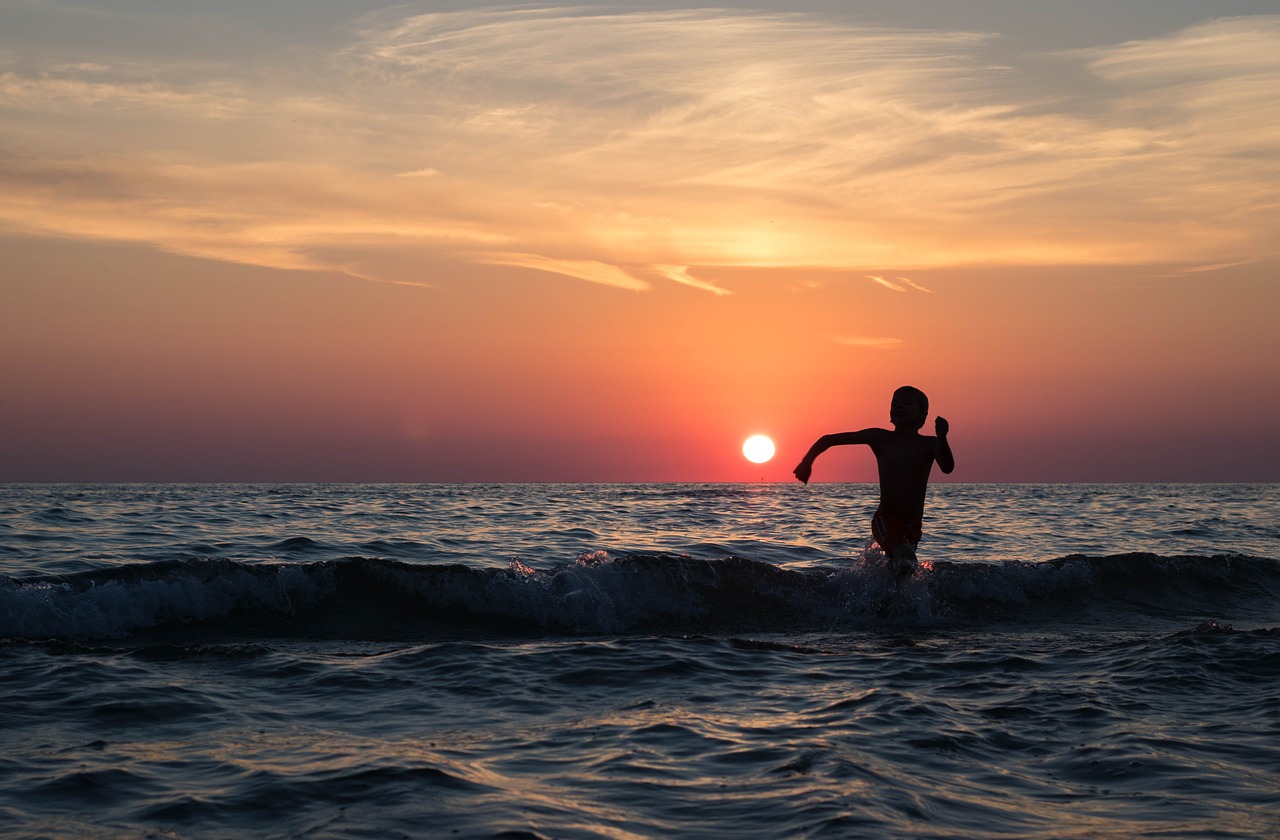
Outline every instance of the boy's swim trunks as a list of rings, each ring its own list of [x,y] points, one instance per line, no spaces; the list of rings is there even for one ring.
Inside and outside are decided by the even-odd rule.
[[[910,520],[878,508],[872,519],[872,534],[876,542],[886,554],[892,552],[893,548],[908,542],[913,548],[917,546],[922,536],[922,523],[917,520]]]

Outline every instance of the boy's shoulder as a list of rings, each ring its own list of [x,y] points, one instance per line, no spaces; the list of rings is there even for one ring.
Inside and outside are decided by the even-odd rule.
[[[901,432],[896,430],[880,428],[879,427],[868,429],[865,432],[874,433],[880,436],[886,436],[895,440],[906,443],[910,442],[933,441],[936,437],[933,435],[928,435],[917,432]]]
[[[932,451],[936,442],[936,436],[917,433],[913,434],[883,429],[874,429],[875,437],[873,444],[897,451],[908,451],[927,450]]]

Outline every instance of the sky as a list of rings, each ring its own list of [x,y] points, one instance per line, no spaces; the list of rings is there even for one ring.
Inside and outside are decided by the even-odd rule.
[[[957,482],[1280,481],[1280,6],[1266,2],[917,0],[819,2],[526,4],[123,0],[7,0],[0,20],[0,481],[782,481],[818,435],[886,425],[892,389],[912,383],[950,423]],[[864,448],[840,448],[818,460],[814,481],[873,481],[875,461]],[[760,432],[776,441],[778,457],[760,466],[742,457],[742,441]]]

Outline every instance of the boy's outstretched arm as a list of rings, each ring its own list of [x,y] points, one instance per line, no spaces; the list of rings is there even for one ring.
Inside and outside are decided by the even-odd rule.
[[[954,460],[948,441],[949,424],[943,417],[936,417],[935,422],[936,442],[935,459],[939,467],[944,474],[950,474],[954,469],[955,465]]]
[[[818,439],[811,447],[802,460],[793,471],[799,481],[807,484],[812,472],[813,462],[818,456],[833,446],[857,444],[870,444],[872,430],[864,430],[856,432],[850,432],[825,435]]]

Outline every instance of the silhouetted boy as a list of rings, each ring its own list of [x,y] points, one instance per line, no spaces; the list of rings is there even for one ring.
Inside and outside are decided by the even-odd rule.
[[[817,440],[794,471],[797,478],[807,484],[815,458],[832,446],[862,444],[870,446],[877,460],[880,485],[879,506],[872,518],[872,535],[880,548],[902,574],[910,574],[915,564],[915,548],[921,538],[924,504],[927,485],[932,465],[936,461],[944,474],[954,470],[954,460],[947,439],[949,425],[942,416],[935,419],[936,437],[918,434],[928,414],[928,400],[923,392],[911,386],[904,386],[894,391],[890,412],[893,431],[880,428],[826,435]]]

